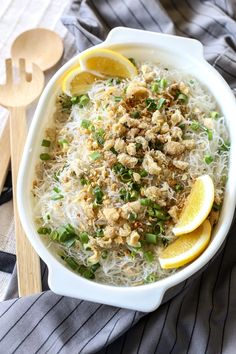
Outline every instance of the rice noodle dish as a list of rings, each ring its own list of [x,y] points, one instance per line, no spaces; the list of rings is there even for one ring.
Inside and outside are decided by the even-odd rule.
[[[120,286],[135,286],[157,281],[173,274],[180,268],[163,269],[159,261],[160,254],[178,238],[173,232],[195,181],[199,176],[210,175],[214,185],[214,202],[207,218],[213,227],[217,222],[224,196],[225,184],[227,179],[230,142],[225,120],[220,111],[214,98],[197,79],[177,69],[154,63],[136,61],[137,75],[131,79],[114,77],[97,79],[84,94],[70,97],[61,92],[57,95],[53,120],[44,133],[32,188],[34,207],[33,213],[38,233],[66,266],[83,277],[105,284]]]

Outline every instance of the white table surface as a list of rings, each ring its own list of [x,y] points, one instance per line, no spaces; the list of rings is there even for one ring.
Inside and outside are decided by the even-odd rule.
[[[57,69],[66,61],[75,54],[74,42],[72,37],[67,31],[60,21],[60,17],[70,4],[70,0],[2,0],[0,3],[0,83],[3,83],[5,79],[5,70],[4,59],[10,56],[10,51],[11,45],[15,38],[21,33],[26,30],[37,27],[41,27],[48,28],[55,31],[63,38],[65,49],[63,59],[57,66],[46,73],[46,82],[50,78]],[[0,250],[12,253],[15,253],[14,225],[12,201],[0,206]],[[11,275],[1,272],[0,271],[0,300],[2,300]],[[8,115],[6,110],[0,107],[0,139],[2,130]],[[28,109],[27,115],[30,122],[33,115],[37,102]],[[1,158],[0,160],[0,169],[1,167]]]

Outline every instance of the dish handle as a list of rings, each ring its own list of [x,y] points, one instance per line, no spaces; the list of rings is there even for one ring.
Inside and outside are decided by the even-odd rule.
[[[85,300],[95,302],[142,312],[150,312],[156,310],[161,304],[166,289],[162,286],[157,287],[157,283],[148,284],[144,286],[130,287],[119,287],[104,285],[82,278],[65,267],[57,264],[48,266],[49,270],[48,283],[51,290],[57,294]]]
[[[104,43],[109,45],[116,44],[140,43],[144,43],[151,46],[169,51],[184,53],[188,54],[196,58],[200,59],[204,59],[203,52],[203,46],[201,42],[195,39],[160,33],[129,28],[123,27],[116,27],[110,31]]]

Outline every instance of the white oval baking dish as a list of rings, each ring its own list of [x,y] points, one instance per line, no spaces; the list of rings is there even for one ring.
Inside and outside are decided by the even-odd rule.
[[[31,243],[39,255],[47,265],[49,270],[49,285],[52,291],[63,295],[87,300],[146,312],[154,310],[159,306],[166,291],[190,277],[201,269],[217,252],[227,236],[233,217],[236,199],[236,170],[233,164],[233,156],[236,156],[236,101],[228,85],[216,70],[206,62],[203,56],[203,47],[199,41],[170,35],[154,33],[146,31],[118,27],[112,30],[104,42],[96,46],[113,49],[120,52],[128,57],[153,61],[159,61],[180,69],[193,75],[208,88],[218,102],[219,108],[226,118],[231,138],[230,164],[228,180],[226,188],[224,202],[219,221],[213,232],[212,239],[208,247],[200,257],[186,267],[165,279],[149,284],[136,287],[118,287],[100,284],[83,278],[65,266],[53,252],[47,248],[36,231],[33,219],[31,189],[35,166],[38,159],[40,146],[45,127],[49,124],[54,108],[55,97],[60,87],[61,78],[68,69],[77,65],[79,55],[74,57],[58,70],[47,85],[39,101],[30,129],[25,147],[18,178],[18,186],[17,197],[20,216],[23,227]]]

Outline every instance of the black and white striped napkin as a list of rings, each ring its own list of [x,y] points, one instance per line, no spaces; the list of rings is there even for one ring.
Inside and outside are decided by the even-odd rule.
[[[234,223],[223,248],[201,273],[179,285],[166,294],[162,306],[152,313],[146,314],[59,296],[47,290],[47,271],[45,265],[42,266],[43,281],[45,292],[34,296],[17,299],[15,272],[7,294],[8,299],[0,304],[0,353],[51,353],[64,353],[135,354],[169,353],[208,354],[235,354],[236,348],[236,225]],[[72,3],[70,13],[63,17],[63,22],[75,38],[77,50],[81,51],[105,39],[110,29],[117,26],[124,26],[180,35],[199,39],[203,44],[206,59],[223,75],[233,90],[236,89],[236,0],[216,0],[212,1],[198,0],[119,0],[77,0]]]

